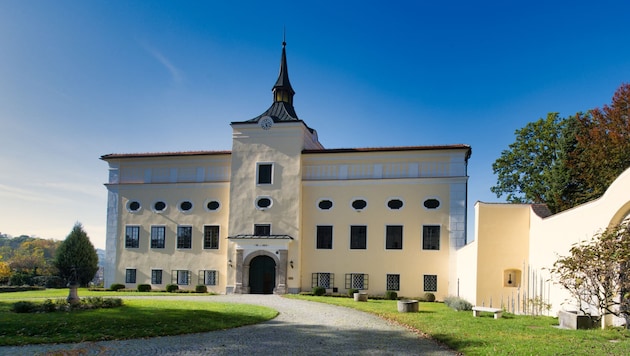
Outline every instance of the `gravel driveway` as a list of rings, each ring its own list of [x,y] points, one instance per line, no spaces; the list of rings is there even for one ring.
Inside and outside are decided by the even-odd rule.
[[[216,301],[264,305],[280,311],[278,317],[263,323],[226,330],[185,335],[115,341],[85,342],[76,344],[32,345],[16,347],[0,347],[0,355],[263,355],[319,355],[332,354],[355,355],[455,355],[456,353],[430,340],[423,338],[401,326],[390,323],[376,316],[351,309],[325,304],[285,298],[275,295],[222,295],[218,296],[174,297],[187,300]]]

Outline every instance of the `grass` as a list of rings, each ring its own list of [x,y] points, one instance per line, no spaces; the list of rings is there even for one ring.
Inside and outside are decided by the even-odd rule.
[[[67,297],[67,290],[49,290],[0,294],[0,346],[45,343],[59,343],[140,338],[212,331],[253,324],[272,319],[277,315],[277,311],[266,307],[237,304],[178,300],[174,301],[154,299],[124,299],[124,306],[112,309],[80,310],[69,312],[18,314],[10,311],[11,305],[18,300],[51,298],[51,299]],[[78,295],[82,297],[91,295],[102,296],[113,295],[124,298],[125,295],[143,295],[142,293],[106,292],[90,292],[86,290],[80,290]],[[144,293],[152,295],[156,293]]]
[[[370,300],[366,302],[355,302],[350,298],[339,298],[291,295],[287,297],[345,306],[372,313],[408,326],[453,349],[466,355],[630,355],[630,331],[617,328],[602,330],[563,330],[556,327],[558,323],[557,318],[541,316],[523,316],[504,313],[502,319],[494,320],[492,313],[482,313],[481,317],[473,318],[472,312],[458,312],[449,308],[442,303],[420,303],[420,313],[398,313],[396,301],[382,300]]]

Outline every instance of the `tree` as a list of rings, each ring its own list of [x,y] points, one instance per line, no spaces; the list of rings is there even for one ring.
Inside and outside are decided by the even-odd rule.
[[[81,285],[86,285],[92,280],[98,269],[98,258],[96,251],[87,234],[80,223],[76,223],[70,233],[57,249],[55,260],[55,265],[59,272],[59,276],[69,282],[76,272],[77,282]]]
[[[561,154],[563,141],[562,135],[566,129],[567,121],[559,117],[559,113],[549,113],[545,119],[541,118],[535,122],[529,123],[523,128],[515,131],[516,141],[509,145],[509,149],[502,151],[501,157],[494,162],[492,166],[494,173],[498,175],[497,184],[490,188],[492,192],[500,196],[506,193],[508,202],[519,203],[546,203],[552,212],[558,211],[554,202],[561,200],[562,190],[556,182],[559,171],[555,167]]]
[[[630,164],[630,84],[622,84],[616,91],[612,99],[611,105],[605,105],[602,109],[596,108],[584,114],[577,114],[578,127],[576,131],[576,149],[569,154],[568,166],[575,172],[575,176],[579,189],[577,193],[579,202],[585,202],[601,196],[609,186]]]
[[[629,306],[630,300],[630,275],[628,269],[630,265],[630,228],[629,221],[627,220],[620,224],[609,227],[601,233],[595,235],[590,241],[579,244],[574,244],[570,250],[570,255],[558,259],[554,264],[551,273],[555,276],[558,283],[568,290],[580,311],[586,315],[593,316],[591,311],[594,307],[602,318],[602,327],[604,327],[605,315],[611,315],[622,316],[626,318],[626,325],[630,326]]]
[[[505,195],[508,202],[519,203],[545,203],[553,214],[589,201],[601,196],[615,179],[630,166],[630,90],[629,84],[622,84],[614,94],[611,105],[606,105],[601,109],[595,109],[566,118],[559,117],[558,113],[549,113],[546,118],[528,124],[523,128],[516,131],[516,141],[510,145],[492,165],[493,171],[497,176],[497,184],[490,188],[498,197]]]

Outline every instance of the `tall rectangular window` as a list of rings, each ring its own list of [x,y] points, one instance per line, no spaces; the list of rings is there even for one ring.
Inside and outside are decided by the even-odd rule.
[[[151,269],[151,284],[162,284],[162,270],[153,269],[152,271]]]
[[[172,284],[185,285],[189,285],[190,283],[190,275],[191,275],[190,271],[186,270],[173,270],[171,274],[171,282]]]
[[[273,180],[273,164],[269,163],[258,163],[257,168],[257,184],[272,184]]]
[[[126,226],[125,233],[125,247],[128,248],[138,248],[139,246],[139,235],[140,227],[138,226]]]
[[[332,249],[333,230],[333,226],[317,226],[317,249]]]
[[[350,237],[350,249],[366,249],[367,241],[367,226],[351,226]]]
[[[386,249],[402,249],[403,233],[403,226],[399,225],[387,225],[386,228]]]
[[[396,291],[400,290],[400,275],[398,274],[387,274],[386,277],[386,286],[387,290],[394,291]]]
[[[152,226],[151,229],[151,248],[165,248],[165,226]]]
[[[190,226],[178,226],[177,235],[177,245],[176,245],[178,249],[188,249],[192,248],[192,227]]]
[[[126,283],[136,283],[136,269],[126,269],[125,282]]]
[[[368,281],[369,279],[367,274],[355,273],[350,273],[345,275],[345,289],[351,289],[368,290]]]
[[[440,250],[440,225],[424,225],[423,228],[423,250]]]
[[[203,248],[206,249],[218,249],[219,247],[219,226],[204,226],[204,235]]]
[[[218,274],[216,270],[203,270],[199,271],[199,284],[208,285],[217,285],[218,283]]]
[[[269,224],[255,224],[254,227],[254,235],[259,236],[270,236],[271,234],[271,225]]]
[[[332,273],[313,273],[312,276],[312,287],[315,287],[332,288],[334,287],[334,274]]]
[[[427,292],[437,292],[437,275],[424,275],[424,291]]]

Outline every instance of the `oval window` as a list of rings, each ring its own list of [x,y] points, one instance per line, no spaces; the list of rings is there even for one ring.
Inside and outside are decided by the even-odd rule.
[[[160,212],[165,210],[166,208],[166,203],[162,201],[159,201],[154,204],[154,210]]]
[[[218,209],[220,206],[220,205],[218,201],[209,201],[206,206],[208,210],[209,210],[213,211]]]
[[[129,203],[128,207],[129,211],[134,212],[135,212],[139,211],[141,206],[139,202],[137,201],[133,201]]]
[[[258,197],[255,202],[256,208],[263,210],[271,207],[273,203],[272,199],[269,197]]]
[[[392,209],[393,210],[397,210],[402,208],[403,204],[402,200],[398,199],[390,199],[387,204],[388,208]]]
[[[324,210],[328,210],[332,208],[333,204],[334,203],[330,200],[321,200],[318,205],[319,209]]]
[[[424,207],[428,209],[436,209],[440,206],[440,202],[436,199],[428,199],[424,201]]]
[[[357,210],[361,210],[365,208],[367,206],[367,202],[365,200],[361,199],[357,199],[352,202],[352,207]]]
[[[190,201],[185,201],[180,203],[180,210],[183,211],[188,211],[192,209],[193,205]]]

